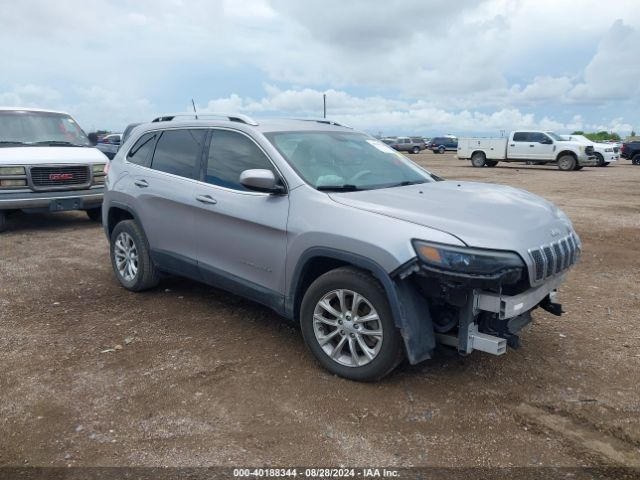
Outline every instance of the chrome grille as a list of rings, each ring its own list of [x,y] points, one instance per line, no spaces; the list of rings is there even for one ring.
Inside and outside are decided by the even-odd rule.
[[[533,261],[531,280],[538,283],[549,277],[563,272],[576,263],[580,252],[580,244],[577,238],[573,233],[568,236],[550,244],[529,250],[530,257]]]
[[[39,166],[30,168],[30,174],[32,183],[35,188],[51,188],[67,186],[88,185],[90,181],[90,171],[88,166],[78,165],[72,166],[51,166],[41,167]]]

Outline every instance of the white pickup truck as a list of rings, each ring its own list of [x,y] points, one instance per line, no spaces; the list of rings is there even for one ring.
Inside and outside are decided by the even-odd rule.
[[[490,138],[464,137],[459,139],[457,153],[458,159],[469,159],[474,167],[492,167],[501,162],[523,162],[541,164],[555,163],[560,170],[566,171],[579,170],[586,166],[597,166],[598,161],[594,154],[593,146],[574,141],[567,141],[555,133],[535,130],[517,130],[510,133],[509,138]]]
[[[562,135],[562,138],[569,141],[573,141],[587,145],[591,145],[594,149],[594,154],[598,162],[598,166],[605,167],[609,165],[610,163],[615,162],[619,159],[619,147],[611,144],[593,142],[588,138],[583,135]]]

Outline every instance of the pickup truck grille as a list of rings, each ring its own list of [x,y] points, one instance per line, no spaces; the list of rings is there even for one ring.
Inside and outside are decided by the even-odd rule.
[[[613,147],[613,149],[614,153],[618,153],[620,149],[619,147]]]
[[[30,173],[33,186],[37,189],[70,186],[88,185],[90,181],[90,171],[88,166],[81,166],[75,165],[73,166],[58,166],[36,167],[31,167]]]
[[[579,242],[575,235],[571,234],[556,242],[533,249],[528,250],[533,262],[532,280],[538,283],[550,277],[558,274],[566,270],[577,262],[580,251]]]

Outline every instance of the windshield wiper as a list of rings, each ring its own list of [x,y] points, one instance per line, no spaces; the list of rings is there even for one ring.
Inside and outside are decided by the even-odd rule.
[[[417,180],[413,181],[404,181],[397,183],[383,186],[385,187],[383,188],[390,188],[402,186],[414,185],[418,184],[427,183],[427,180]]]
[[[21,141],[4,140],[0,140],[0,144],[10,144],[23,145],[26,143]]]
[[[357,185],[348,184],[345,184],[341,185],[326,185],[315,187],[320,191],[334,191],[338,192],[345,191],[357,191],[361,189],[356,186]]]
[[[67,141],[51,140],[47,140],[45,141],[39,141],[34,143],[37,145],[48,145],[65,146],[84,147],[88,145],[77,144]]]

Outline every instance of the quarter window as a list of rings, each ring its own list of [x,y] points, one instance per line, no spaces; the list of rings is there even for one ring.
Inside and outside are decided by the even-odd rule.
[[[157,143],[151,166],[152,169],[188,178],[197,178],[198,165],[206,132],[204,129],[180,129],[178,130],[167,130],[163,132]]]
[[[205,180],[211,184],[238,190],[249,190],[240,183],[240,176],[243,171],[251,169],[266,169],[274,172],[272,164],[259,147],[245,135],[235,132],[224,130],[214,130],[209,151]]]
[[[127,155],[127,161],[138,165],[147,166],[149,165],[150,155],[153,149],[157,135],[156,131],[144,135],[136,142]]]

